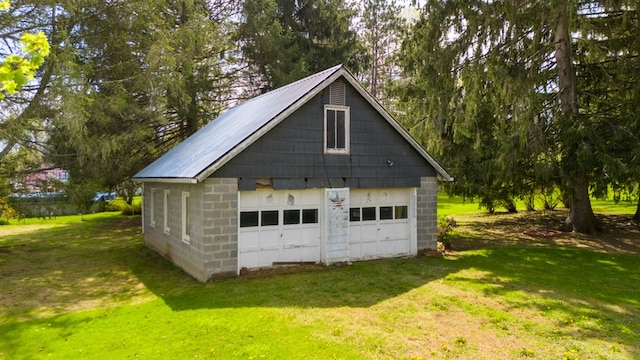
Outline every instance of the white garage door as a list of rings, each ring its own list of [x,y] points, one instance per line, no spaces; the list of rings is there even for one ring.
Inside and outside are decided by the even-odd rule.
[[[411,203],[413,188],[402,188],[398,189],[350,189],[350,256],[352,260],[361,260],[408,255],[412,255],[411,237],[412,239],[409,211]]]
[[[271,266],[275,263],[302,262],[320,262],[321,258],[319,215],[319,204],[322,198],[321,190],[312,190],[269,190],[241,191],[239,202],[239,231],[238,244],[239,268],[245,267],[252,268]]]

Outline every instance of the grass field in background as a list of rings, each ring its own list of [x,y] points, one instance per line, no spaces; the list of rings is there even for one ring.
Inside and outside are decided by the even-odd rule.
[[[458,196],[452,197],[442,192],[438,194],[438,216],[465,215],[481,213],[487,213],[486,209],[480,208],[477,201],[471,200],[465,200]],[[591,203],[594,213],[599,214],[635,214],[637,207],[637,200],[623,201],[616,202],[610,197],[608,198],[592,198]],[[526,211],[526,208],[522,200],[516,200],[516,206],[519,211]],[[541,211],[543,208],[542,204],[537,203],[536,211]],[[503,212],[506,210],[499,207],[495,210],[498,212]],[[561,202],[557,208],[562,208]]]
[[[143,245],[139,218],[110,213],[78,216],[0,227],[0,359],[394,359],[640,359],[640,254],[632,251],[605,251],[582,246],[589,239],[568,233],[558,240],[525,239],[503,247],[495,244],[451,253],[443,257],[426,257],[359,262],[345,267],[310,266],[293,273],[199,283]],[[517,238],[522,231],[511,231],[523,216],[477,216],[477,205],[451,199],[441,200],[439,214],[450,213],[462,224],[454,234],[466,242]],[[630,244],[637,244],[640,238],[636,230],[623,233]],[[582,241],[581,246],[573,246],[572,241]]]

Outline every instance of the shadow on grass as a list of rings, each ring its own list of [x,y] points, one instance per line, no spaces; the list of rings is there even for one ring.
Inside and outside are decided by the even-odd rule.
[[[451,243],[454,250],[464,250],[500,247],[510,245],[540,247],[579,247],[604,252],[619,253],[640,254],[640,225],[632,221],[630,216],[617,214],[601,215],[597,217],[603,226],[604,232],[588,235],[573,232],[555,231],[563,228],[567,214],[566,210],[551,211],[493,215],[489,214],[467,216],[458,221],[460,228],[454,228],[448,239]],[[526,232],[531,231],[550,231],[554,234],[548,237],[532,236]]]
[[[158,272],[139,269],[135,272],[149,290],[164,300],[166,304],[176,311],[207,308],[270,307],[287,307],[320,308],[343,307],[364,308],[372,306],[446,276],[452,270],[443,259],[427,258],[406,258],[354,263],[353,265],[340,267],[318,265],[295,268],[287,273],[276,272],[224,280],[219,280],[203,284],[197,282],[180,270],[168,269],[163,266],[158,268]],[[165,263],[170,267],[174,267],[160,256],[150,253],[146,256],[157,258],[153,262]]]

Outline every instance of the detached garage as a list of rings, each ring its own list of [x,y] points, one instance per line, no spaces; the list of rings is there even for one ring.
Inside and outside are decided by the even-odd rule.
[[[362,87],[344,67],[339,65],[248,101],[227,111],[137,174],[135,178],[144,184],[143,205],[143,229],[146,244],[201,281],[219,277],[236,276],[243,267],[250,269],[290,263],[330,263],[415,255],[422,249],[435,248],[437,239],[437,180],[452,181],[451,177]]]

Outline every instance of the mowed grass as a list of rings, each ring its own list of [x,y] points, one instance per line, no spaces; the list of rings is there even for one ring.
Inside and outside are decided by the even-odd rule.
[[[640,243],[637,230],[624,230],[625,248],[591,248],[587,239],[569,233],[555,240],[519,238],[521,219],[469,214],[456,217],[461,225],[452,233],[452,241],[461,248],[442,257],[425,257],[361,262],[342,267],[309,266],[289,274],[254,276],[200,284],[143,245],[138,218],[111,214],[98,214],[71,221],[0,226],[0,359],[416,359],[640,359],[640,256],[636,250]]]

